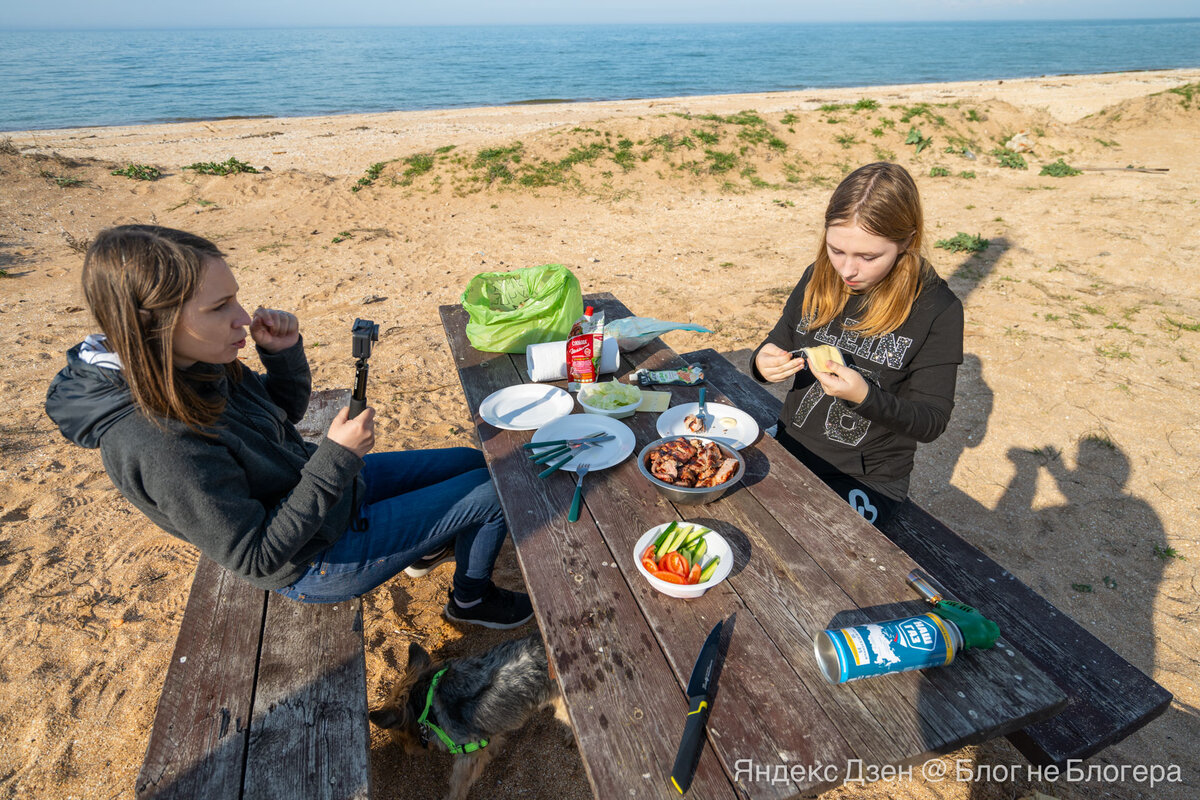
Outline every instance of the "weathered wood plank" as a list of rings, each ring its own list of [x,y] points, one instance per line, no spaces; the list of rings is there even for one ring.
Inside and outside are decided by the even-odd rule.
[[[587,514],[571,525],[565,519],[574,486],[571,474],[560,473],[541,481],[519,447],[531,434],[497,429],[482,422],[477,413],[480,402],[493,391],[521,381],[517,365],[524,357],[479,353],[468,346],[463,332],[465,315],[458,307],[442,306],[442,318],[467,399],[504,509],[518,558],[549,653],[568,704],[574,731],[595,797],[678,797],[666,781],[687,711],[678,680],[639,611],[621,572],[611,567],[615,560]],[[705,747],[689,796],[730,798],[735,794],[711,746]]]
[[[309,798],[316,800],[366,800],[370,794],[369,751],[361,600],[331,605],[303,604],[271,593],[268,600],[245,774],[245,800],[271,800],[284,797]]]
[[[176,798],[240,798],[256,671],[257,656],[266,603],[266,593],[246,583],[203,556],[199,561],[180,630],[158,706],[144,762],[136,782],[136,795],[140,800]]]
[[[816,668],[812,644],[813,638],[839,610],[856,609],[852,601],[749,493],[736,488],[719,503],[701,509],[710,516],[700,521],[730,535],[736,549],[739,537],[756,554],[731,581],[754,615],[768,629],[776,647],[785,652],[798,675],[835,723],[832,730],[841,732],[853,745],[853,754],[868,763],[881,764],[918,760],[928,754],[951,749],[975,735],[976,723],[964,717],[935,692],[922,691],[918,674],[898,675],[887,681],[865,681],[838,687],[830,686]],[[747,482],[753,481],[756,469],[765,474],[767,461],[752,447],[742,451],[748,462]],[[676,402],[689,402],[693,388],[683,389]],[[662,363],[664,354],[658,355],[655,366],[678,366],[677,362]],[[695,507],[678,507],[681,514],[698,513]],[[710,394],[716,402],[726,399],[710,388]],[[817,722],[809,721],[814,730],[821,728]],[[750,573],[757,573],[757,580],[750,581]]]
[[[1173,698],[1170,693],[975,547],[952,534],[942,524],[914,504],[906,503],[886,533],[928,570],[955,596],[966,599],[999,624],[1011,641],[1037,666],[1051,675],[1070,698],[1065,709],[1053,719],[1035,724],[1009,738],[1034,763],[1065,765],[1069,759],[1083,759],[1120,740],[1163,713]]]
[[[1011,643],[1068,695],[1067,707],[1055,716],[1009,734],[1009,738],[1032,763],[1064,765],[1069,759],[1083,759],[1122,739],[1162,713],[1172,700],[1171,694],[973,546],[909,500],[905,503],[884,532],[955,595],[968,600],[1000,625]],[[735,403],[765,426],[777,420],[781,402],[713,350],[691,352],[688,358],[701,358],[711,365],[708,376],[735,397]]]

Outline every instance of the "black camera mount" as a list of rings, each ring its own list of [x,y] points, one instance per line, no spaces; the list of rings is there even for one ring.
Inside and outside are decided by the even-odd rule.
[[[349,418],[353,418],[363,411],[366,405],[366,386],[368,374],[368,360],[371,354],[372,343],[378,341],[379,326],[370,320],[355,319],[352,329],[352,346],[353,356],[356,360],[356,378],[349,408]]]

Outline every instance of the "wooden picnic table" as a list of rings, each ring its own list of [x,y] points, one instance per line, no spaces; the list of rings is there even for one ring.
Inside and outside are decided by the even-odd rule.
[[[563,691],[588,779],[596,798],[679,797],[668,781],[688,709],[684,691],[701,644],[717,620],[732,620],[704,748],[689,796],[699,798],[781,798],[819,791],[861,774],[865,778],[1020,729],[1056,713],[1067,701],[1061,690],[1002,638],[993,650],[964,652],[952,666],[833,685],[824,680],[813,655],[813,640],[820,630],[929,611],[904,581],[916,563],[857,514],[768,435],[741,451],[747,467],[743,481],[714,504],[675,507],[639,474],[635,453],[657,437],[654,414],[640,412],[625,420],[636,436],[634,455],[614,467],[589,473],[584,486],[585,509],[575,524],[566,519],[575,484],[573,472],[541,479],[521,448],[532,432],[503,430],[484,422],[477,412],[482,401],[495,390],[528,381],[524,356],[479,352],[465,338],[466,313],[459,306],[442,306],[442,320],[547,648]],[[730,542],[736,559],[730,578],[700,598],[680,601],[658,593],[637,572],[632,549],[644,531],[669,520],[685,520],[711,526]],[[678,355],[659,340],[622,357],[619,376],[639,367],[662,369],[684,366]],[[611,293],[586,298],[610,320],[633,315]],[[672,386],[672,405],[696,401],[696,388]],[[710,402],[724,401],[710,385]]]

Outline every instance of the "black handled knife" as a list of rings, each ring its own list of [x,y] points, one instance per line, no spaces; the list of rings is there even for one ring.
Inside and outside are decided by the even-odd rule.
[[[682,738],[671,774],[671,783],[682,796],[689,788],[703,747],[705,727],[711,705],[712,679],[718,653],[718,647],[723,621],[719,621],[711,631],[701,649],[694,666],[687,689],[689,701],[689,710]]]

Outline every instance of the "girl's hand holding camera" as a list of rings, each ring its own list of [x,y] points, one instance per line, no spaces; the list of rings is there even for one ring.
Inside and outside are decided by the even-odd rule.
[[[349,418],[349,408],[345,407],[341,409],[331,423],[326,435],[329,439],[353,452],[361,458],[373,449],[375,439],[373,422],[375,414],[374,409],[368,406],[353,419]]]
[[[283,311],[259,307],[253,313],[250,325],[250,334],[257,345],[268,353],[278,353],[296,344],[299,338],[299,323],[296,315]]]

